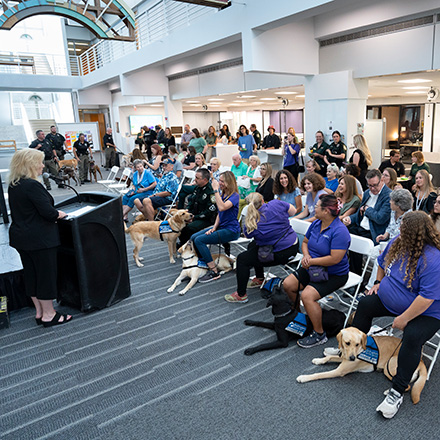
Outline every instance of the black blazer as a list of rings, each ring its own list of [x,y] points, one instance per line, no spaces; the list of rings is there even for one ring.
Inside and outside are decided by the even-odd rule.
[[[262,187],[260,184],[256,187],[256,192],[260,193],[262,195],[265,202],[268,202],[274,199],[273,186],[274,182],[271,176],[267,180]]]
[[[58,216],[58,212],[54,207],[54,199],[38,180],[23,178],[14,186],[9,186],[8,190],[12,221],[9,231],[10,246],[20,250],[34,250],[45,249],[59,246],[60,242],[58,227],[56,223]]]

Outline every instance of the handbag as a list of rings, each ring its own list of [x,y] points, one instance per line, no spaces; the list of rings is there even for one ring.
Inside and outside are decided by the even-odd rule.
[[[237,186],[241,187],[245,189],[250,189],[251,183],[250,184],[250,179],[242,176],[239,176],[237,179]]]
[[[317,283],[328,281],[328,273],[327,268],[322,266],[313,265],[309,267],[308,271],[311,283],[312,282],[319,282]]]
[[[278,242],[285,236],[286,236],[289,231],[289,229],[272,245],[267,245],[259,246],[258,249],[258,260],[262,263],[270,263],[274,261],[274,256],[273,249]]]

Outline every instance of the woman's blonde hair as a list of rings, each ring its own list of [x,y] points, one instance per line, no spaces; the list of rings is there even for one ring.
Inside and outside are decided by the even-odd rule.
[[[368,166],[369,168],[372,164],[372,158],[371,153],[367,144],[366,140],[364,136],[360,134],[356,134],[353,138],[353,141],[355,148],[361,150],[364,155]]]
[[[210,160],[211,165],[213,161],[218,164],[219,168],[221,165],[221,160],[220,162],[219,158],[215,157],[212,157]]]
[[[200,157],[202,162],[202,165],[205,165],[206,163],[204,155],[201,153],[197,153],[195,156],[195,158]]]
[[[226,187],[223,193],[223,195],[229,198],[233,193],[238,193],[238,189],[236,179],[234,174],[230,171],[226,171],[222,173],[221,172],[220,176],[223,176],[224,182]]]
[[[14,187],[22,177],[37,180],[39,166],[43,163],[44,157],[44,152],[31,148],[27,148],[22,150],[17,151],[13,156],[10,163],[9,184]]]
[[[249,162],[252,158],[253,159],[256,161],[258,167],[259,165],[260,167],[261,162],[260,158],[256,155],[251,155],[249,158]]]
[[[353,176],[349,175],[345,175],[339,179],[339,183],[343,180],[345,184],[346,188],[346,202],[350,202],[353,198],[355,195],[359,197],[359,195],[357,191],[356,180]],[[338,188],[335,194],[336,197],[342,199],[342,195],[338,185]]]
[[[440,250],[440,235],[435,226],[431,218],[423,211],[413,211],[405,214],[403,217],[400,229],[400,234],[391,245],[385,257],[385,267],[394,264],[400,264],[400,270],[403,270],[405,274],[403,280],[410,289],[415,276],[420,257],[422,257],[424,249],[426,245],[431,245]],[[424,270],[423,263],[426,267],[426,259],[423,257],[421,270]]]
[[[264,202],[263,196],[259,193],[254,192],[250,194],[246,197],[246,201],[248,204],[248,208],[247,213],[245,217],[245,221],[246,231],[249,233],[253,232],[257,227],[261,217],[259,211]]]
[[[272,177],[272,172],[273,172],[271,164],[267,162],[260,164],[260,169],[263,165],[266,169],[266,175],[264,179],[260,181],[259,186],[260,187],[264,185],[268,179]]]
[[[431,181],[431,179],[429,173],[425,170],[422,169],[422,170],[417,171],[416,175],[417,177],[417,174],[423,175],[422,176],[424,180],[424,184],[421,190],[421,191],[425,192],[429,191],[430,192],[435,191],[435,189]],[[418,188],[417,186],[416,186],[415,187],[416,192]]]

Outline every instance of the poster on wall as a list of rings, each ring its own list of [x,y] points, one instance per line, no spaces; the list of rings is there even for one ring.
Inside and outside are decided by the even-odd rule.
[[[141,127],[146,126],[152,129],[157,125],[164,127],[163,122],[163,115],[129,115],[130,135],[136,135],[141,131]]]
[[[66,141],[66,147],[69,152],[73,152],[73,145],[78,139],[80,134],[83,133],[85,136],[85,140],[89,142],[93,151],[99,151],[101,148],[101,140],[99,136],[99,130],[97,122],[87,122],[85,123],[61,123],[57,124],[58,131],[65,137]]]

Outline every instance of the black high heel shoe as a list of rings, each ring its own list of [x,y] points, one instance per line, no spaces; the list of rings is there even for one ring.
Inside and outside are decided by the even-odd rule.
[[[42,318],[35,318],[36,324],[38,325],[42,325]]]

